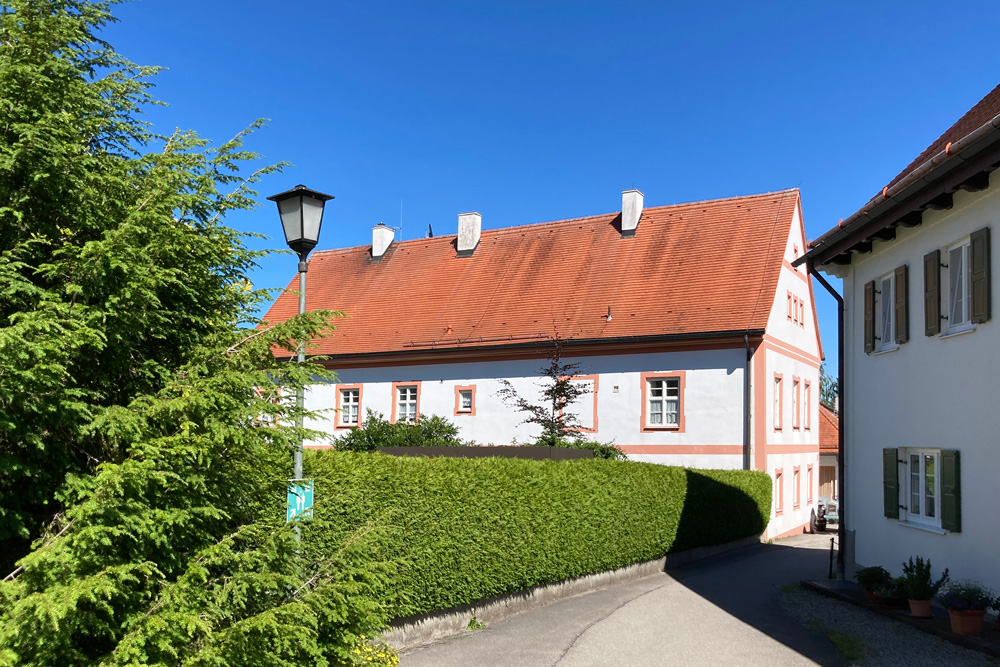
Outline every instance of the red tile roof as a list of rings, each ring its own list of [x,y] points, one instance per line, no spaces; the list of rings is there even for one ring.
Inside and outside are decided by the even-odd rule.
[[[620,239],[618,213],[485,231],[472,257],[456,258],[454,235],[392,243],[381,262],[370,262],[370,246],[316,252],[309,262],[306,309],[343,310],[348,317],[336,320],[337,331],[312,351],[317,354],[355,354],[428,350],[431,346],[448,348],[523,342],[555,336],[584,340],[764,329],[774,297],[787,236],[800,197],[797,188],[780,192],[644,209],[635,238]],[[286,291],[269,310],[264,320],[283,321],[297,311],[297,297]],[[287,287],[297,290],[297,277]]]
[[[837,452],[839,448],[839,417],[832,410],[821,404],[819,411],[820,417],[819,422],[819,443],[821,452]]]
[[[965,137],[1000,114],[1000,85],[998,85],[931,144],[901,172],[886,185],[890,188],[906,176],[939,153],[943,151],[949,143],[953,143]]]

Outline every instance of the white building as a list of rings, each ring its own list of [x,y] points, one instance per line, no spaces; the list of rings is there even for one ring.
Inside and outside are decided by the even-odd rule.
[[[328,421],[311,426],[334,433],[360,425],[369,409],[393,420],[436,414],[457,423],[462,437],[483,444],[527,443],[538,433],[499,398],[500,379],[509,380],[523,397],[534,394],[555,336],[565,340],[564,362],[580,362],[578,379],[592,390],[575,407],[588,438],[616,444],[634,460],[696,467],[767,470],[775,479],[774,515],[768,535],[802,531],[817,501],[819,468],[819,367],[822,355],[809,276],[790,264],[805,246],[798,190],[644,209],[641,191],[624,191],[621,211],[592,217],[484,231],[479,213],[459,214],[457,235],[398,242],[389,227],[376,225],[371,246],[316,252],[310,261],[307,309],[344,310],[336,332],[311,351],[326,356],[340,383],[314,389],[307,398],[310,408],[330,408]],[[264,319],[282,320],[296,311],[296,297],[284,293]]]
[[[948,130],[858,212],[812,243],[804,261],[813,267],[843,278],[845,307],[845,404],[841,412],[845,430],[846,559],[848,568],[881,565],[898,575],[903,561],[915,555],[931,558],[935,572],[947,567],[954,578],[976,578],[1000,589],[1000,574],[994,564],[1000,541],[994,518],[1000,474],[1000,412],[995,406],[1000,390],[1000,330],[991,318],[992,228],[1000,222],[1000,180],[995,170],[1000,158],[1000,86]]]

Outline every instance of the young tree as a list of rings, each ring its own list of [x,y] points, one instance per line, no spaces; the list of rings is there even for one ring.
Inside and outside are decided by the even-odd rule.
[[[387,565],[367,562],[365,531],[350,538],[336,553],[322,553],[312,533],[326,529],[318,521],[306,524],[301,544],[284,522],[285,481],[290,473],[290,451],[299,438],[321,435],[290,425],[300,413],[293,403],[275,401],[279,386],[294,390],[320,379],[330,381],[329,373],[314,366],[275,361],[272,346],[294,351],[295,341],[323,334],[329,314],[319,311],[255,334],[236,332],[225,338],[211,338],[159,392],[137,398],[128,406],[103,409],[92,424],[96,432],[127,454],[120,463],[102,463],[94,476],[77,476],[67,485],[68,509],[52,524],[42,542],[0,585],[0,665],[50,667],[104,665],[252,665],[355,664],[356,649],[387,624]]]
[[[832,408],[836,403],[838,391],[838,381],[836,377],[832,377],[826,373],[825,362],[820,365],[820,402]]]
[[[137,397],[156,393],[208,338],[228,334],[236,324],[251,322],[255,306],[268,295],[251,288],[246,275],[260,255],[244,246],[245,235],[221,223],[228,211],[254,207],[253,183],[281,166],[268,166],[241,176],[240,170],[259,156],[244,149],[245,131],[220,146],[212,146],[191,131],[158,136],[141,117],[142,108],[153,103],[149,90],[155,69],[130,63],[97,35],[112,19],[113,0],[9,0],[0,4],[0,405],[0,567],[10,566],[61,510],[66,479],[93,472],[99,463],[121,463],[127,451],[94,424],[110,406],[127,406]]]
[[[543,430],[536,440],[536,444],[542,446],[562,446],[571,438],[578,436],[580,427],[576,414],[568,411],[578,398],[590,392],[588,388],[571,379],[580,367],[579,363],[563,364],[562,359],[565,347],[564,341],[557,337],[548,356],[549,363],[540,369],[540,374],[546,380],[540,385],[542,402],[538,404],[525,398],[518,393],[511,382],[505,379],[500,380],[502,386],[498,393],[505,404],[526,415],[521,423],[537,424]]]

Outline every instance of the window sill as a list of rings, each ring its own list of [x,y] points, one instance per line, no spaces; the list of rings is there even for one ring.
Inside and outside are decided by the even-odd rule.
[[[973,325],[964,326],[947,332],[938,337],[942,340],[952,338],[970,333],[975,331],[977,327],[973,323]]]
[[[643,428],[643,431],[680,431],[680,425],[648,425]],[[595,430],[591,432],[597,432]]]
[[[895,352],[899,350],[899,345],[897,345],[877,350],[871,353],[871,356],[879,356],[890,353]]]
[[[899,525],[939,535],[944,535],[950,532],[935,526],[904,520],[898,520]]]

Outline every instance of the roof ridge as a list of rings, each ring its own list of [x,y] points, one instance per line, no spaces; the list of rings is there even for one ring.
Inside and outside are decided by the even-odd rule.
[[[741,195],[648,207],[644,207],[644,211],[658,211],[666,209],[730,202],[737,200],[755,199],[800,192],[798,187],[746,195]],[[596,221],[600,219],[619,215],[620,211],[610,212],[570,218],[536,222],[482,230],[482,234],[503,232],[522,229],[527,227],[538,228],[538,227],[578,223],[582,221]],[[458,237],[456,233],[414,239],[393,241],[393,245],[400,244],[410,244],[422,241],[430,241]],[[337,248],[314,251],[313,256],[343,252],[369,247],[370,243],[344,248]]]

